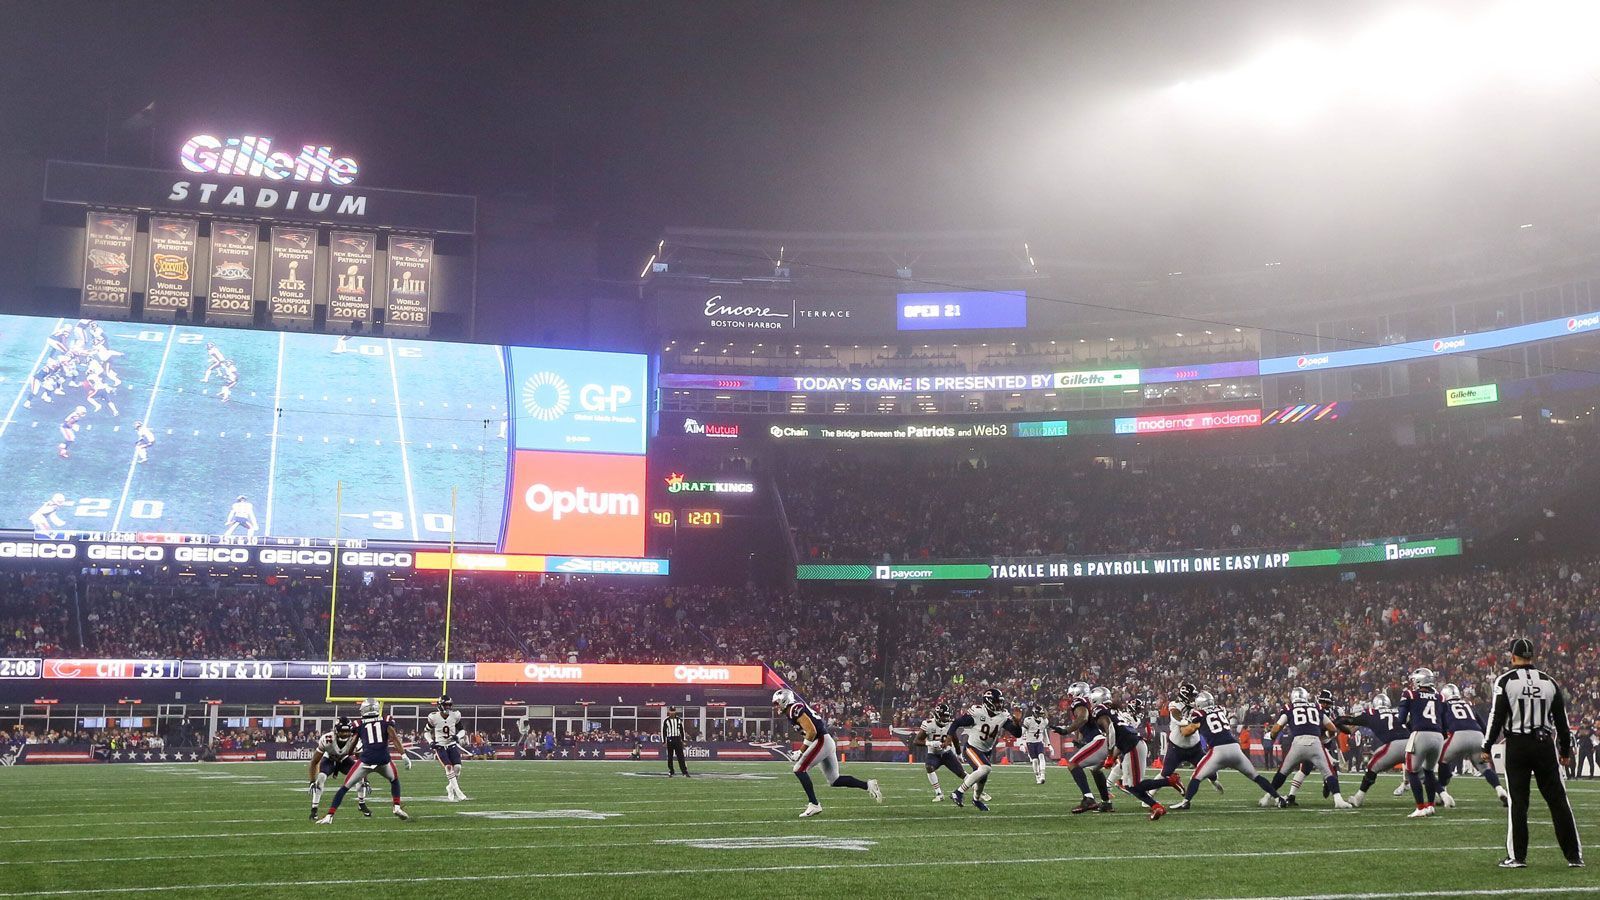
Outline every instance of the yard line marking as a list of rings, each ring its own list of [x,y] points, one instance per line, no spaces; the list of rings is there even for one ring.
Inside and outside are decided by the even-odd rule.
[[[281,414],[280,401],[286,333],[280,331],[273,405],[273,414],[266,505],[265,521],[262,533],[264,537],[272,534],[276,460]]]
[[[20,379],[21,386],[16,397],[7,412],[5,420],[0,422],[0,436],[2,436],[11,423],[18,407],[27,393],[29,378],[37,373],[45,357],[49,351],[48,336],[41,350],[32,367],[28,371],[27,376]],[[64,323],[64,318],[58,318],[51,331],[52,335],[61,328]]]
[[[1600,892],[1600,886],[1575,886],[1553,887],[1507,887],[1492,889],[1469,889],[1391,892],[1375,892],[1305,895],[1279,895],[1270,897],[1240,898],[1240,900],[1375,900],[1381,898],[1445,897],[1502,895],[1507,894],[1571,894]]]
[[[398,432],[403,471],[406,488],[406,495],[412,540],[418,540],[419,536],[411,472],[409,467],[407,443],[405,433],[402,409],[398,386],[398,378],[395,360],[395,349],[393,339],[386,339],[387,347],[387,356],[391,377],[395,408],[395,415]]]
[[[169,356],[177,326],[168,326],[168,334],[158,371],[150,389],[150,396],[145,414],[141,417],[146,426],[150,425],[154,404],[160,393],[162,380]],[[111,531],[120,531],[120,522],[137,465],[137,449],[130,459],[128,470]]]
[[[1192,851],[1176,853],[1108,856],[1104,854],[1011,859],[933,860],[722,867],[620,870],[433,876],[408,876],[409,883],[452,883],[502,881],[518,879],[604,878],[674,875],[716,875],[773,872],[840,870],[904,869],[946,866],[985,866],[997,864],[1043,864],[1093,862],[1109,859],[1124,861],[1193,859]],[[0,897],[57,896],[188,890],[214,891],[245,888],[317,887],[392,883],[392,876],[295,881],[215,882],[153,886],[66,889],[28,892],[0,893]],[[1247,851],[1208,854],[1213,859],[1394,853],[1394,846],[1366,848],[1308,849],[1273,851]],[[1356,900],[1362,898],[1451,896],[1467,894],[1480,895],[1506,893],[1503,889],[1354,894],[1307,895],[1297,898],[1273,898],[1269,900]],[[1520,893],[1600,892],[1600,885],[1575,888],[1520,888]],[[1433,848],[1431,852],[1480,852],[1504,847]]]

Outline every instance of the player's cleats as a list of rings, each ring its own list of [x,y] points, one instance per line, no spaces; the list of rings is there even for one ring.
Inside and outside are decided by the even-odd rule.
[[[1401,783],[1393,792],[1393,796],[1398,797],[1403,796],[1409,788],[1403,778]]]
[[[1112,802],[1108,801],[1102,801],[1096,806],[1096,811],[1100,813],[1108,813],[1114,811],[1114,806]]]
[[[867,782],[867,791],[870,797],[876,802],[881,804],[883,801],[883,793],[877,779],[869,779]]]
[[[1507,857],[1498,864],[1498,868],[1509,869],[1517,869],[1526,867],[1526,863],[1522,861]]]
[[[815,816],[822,812],[822,807],[818,804],[812,803],[808,803],[802,812],[799,817],[803,818]]]
[[[1438,799],[1445,808],[1456,808],[1457,804],[1455,798],[1447,792],[1441,791],[1438,796]]]
[[[1296,795],[1290,794],[1283,799],[1286,801],[1285,805],[1291,807],[1298,807],[1297,797]]]
[[[1186,798],[1166,807],[1167,811],[1178,811],[1190,809],[1190,801]]]
[[[1581,858],[1577,860],[1568,860],[1568,868],[1585,868],[1585,863]]]
[[[399,805],[395,805],[393,808],[393,814],[398,818],[404,821],[408,821],[411,818],[407,812]]]
[[[950,796],[953,803],[958,807],[964,807],[964,792],[958,789],[952,792]]]
[[[1070,810],[1070,814],[1080,814],[1097,810],[1099,802],[1091,798],[1085,797],[1078,805]]]
[[[334,820],[334,816],[331,812],[316,821],[316,824],[321,825],[331,825]]]
[[[979,795],[978,800],[979,800],[985,803],[992,802],[992,796],[985,791]]]
[[[982,812],[988,812],[988,807],[982,797],[974,799],[973,804],[974,808]]]
[[[1175,773],[1168,776],[1166,780],[1169,786],[1176,790],[1182,791],[1184,788],[1180,776]]]
[[[370,808],[366,802],[358,799],[358,809],[364,817],[370,818],[373,814]]]
[[[1263,794],[1257,804],[1262,808],[1267,808],[1273,805],[1275,801],[1274,795],[1268,794]]]
[[[1433,805],[1423,805],[1408,815],[1408,818],[1419,818],[1430,817],[1436,814]]]
[[[310,813],[310,822],[316,822],[319,817],[317,808],[313,807]]]
[[[940,803],[943,801],[944,797],[942,790],[936,789],[932,802],[936,803]]]
[[[1346,800],[1341,796],[1336,795],[1334,798],[1334,809],[1350,809],[1355,808],[1353,804]]]
[[[1224,788],[1220,781],[1221,780],[1212,780],[1211,783],[1213,788],[1219,795],[1224,793]]]
[[[1350,801],[1351,806],[1358,808],[1362,806],[1365,798],[1365,790],[1359,790],[1351,796]]]
[[[1509,807],[1509,793],[1502,787],[1497,787],[1497,794],[1502,807]]]
[[[1045,782],[1045,778],[1042,776],[1036,776],[1035,780],[1037,785],[1043,785]]]
[[[1155,821],[1165,815],[1167,811],[1165,807],[1158,802],[1150,807],[1149,821]]]
[[[1289,801],[1285,798],[1280,796],[1275,798],[1277,807],[1281,809],[1289,807]]]

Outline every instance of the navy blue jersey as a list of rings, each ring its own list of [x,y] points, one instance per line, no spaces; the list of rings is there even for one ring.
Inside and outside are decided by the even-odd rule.
[[[818,738],[828,733],[828,727],[825,719],[807,704],[803,702],[797,701],[789,706],[785,712],[789,721],[804,733],[804,729],[801,723],[804,719],[809,719]]]
[[[1409,734],[1402,724],[1398,710],[1386,709],[1384,710],[1371,710],[1345,720],[1351,724],[1371,730],[1378,745],[1405,740]]]
[[[1399,710],[1401,724],[1412,732],[1425,731],[1442,733],[1444,729],[1444,717],[1442,713],[1442,702],[1437,691],[1431,687],[1410,688],[1403,692]]]
[[[1231,719],[1226,709],[1222,706],[1214,705],[1206,707],[1192,709],[1188,715],[1188,722],[1199,726],[1198,732],[1207,747],[1239,743],[1233,731]]]
[[[1120,755],[1131,751],[1142,742],[1143,738],[1135,723],[1118,717],[1115,721],[1114,732],[1115,749]]]
[[[395,731],[393,720],[386,718],[363,719],[357,730],[360,745],[360,756],[363,764],[372,765],[384,765],[392,762],[389,735]]]
[[[1074,702],[1072,712],[1074,716],[1080,707],[1086,710],[1086,719],[1079,732],[1082,737],[1082,742],[1088,742],[1105,734],[1105,730],[1098,721],[1103,718],[1114,720],[1108,707],[1080,699]]]
[[[1446,730],[1450,732],[1467,731],[1484,731],[1483,725],[1470,703],[1461,699],[1456,699],[1442,702]]]
[[[1291,737],[1308,736],[1321,737],[1324,731],[1325,713],[1313,702],[1296,702],[1284,707],[1276,721],[1281,728],[1288,731]]]

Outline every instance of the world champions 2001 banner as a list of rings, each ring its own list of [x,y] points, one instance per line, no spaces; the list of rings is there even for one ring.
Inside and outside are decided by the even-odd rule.
[[[639,558],[645,551],[644,467],[648,366],[644,355],[141,323],[0,315],[0,404],[12,413],[0,426],[0,464],[9,488],[0,497],[0,529],[56,539],[78,536],[191,535],[209,538],[325,538],[460,544],[520,553]]]

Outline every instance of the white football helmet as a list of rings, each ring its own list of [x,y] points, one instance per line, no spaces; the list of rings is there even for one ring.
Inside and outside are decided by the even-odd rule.
[[[1071,683],[1067,690],[1068,695],[1075,698],[1087,698],[1091,690],[1090,685],[1085,682],[1080,681]]]
[[[379,702],[374,698],[367,698],[362,700],[359,707],[359,711],[362,718],[378,718],[381,714],[381,708]]]
[[[1381,692],[1373,697],[1371,706],[1375,710],[1389,710],[1393,708],[1392,703],[1386,692]]]
[[[1095,686],[1088,692],[1088,699],[1093,703],[1103,705],[1109,704],[1112,699],[1112,693],[1110,689],[1102,686]]]
[[[782,688],[775,691],[772,697],[772,705],[776,708],[781,709],[785,709],[798,701],[796,694],[790,689],[786,688]]]
[[[1440,695],[1443,700],[1456,700],[1461,698],[1461,689],[1455,684],[1451,683],[1447,683],[1440,688]]]
[[[1210,691],[1201,690],[1195,694],[1192,703],[1193,707],[1198,709],[1215,705],[1215,697]]]
[[[1292,703],[1309,703],[1311,700],[1311,695],[1309,691],[1302,687],[1296,687],[1291,690],[1290,699]]]
[[[1433,685],[1435,680],[1435,673],[1431,670],[1425,667],[1419,667],[1411,673],[1410,678],[1413,685],[1417,687],[1429,687]]]

